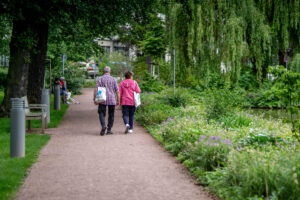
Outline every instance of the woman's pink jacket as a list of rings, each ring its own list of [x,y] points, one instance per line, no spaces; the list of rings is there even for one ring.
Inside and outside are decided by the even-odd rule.
[[[120,84],[119,90],[120,92],[120,99],[121,105],[134,105],[134,92],[139,93],[141,92],[139,87],[136,81],[135,81],[131,79],[124,79]]]

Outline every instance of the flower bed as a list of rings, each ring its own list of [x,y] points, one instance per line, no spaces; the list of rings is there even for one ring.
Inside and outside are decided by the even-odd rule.
[[[299,142],[292,135],[290,124],[284,124],[278,120],[266,120],[259,116],[251,115],[245,112],[240,111],[230,115],[221,117],[218,121],[210,120],[206,120],[206,110],[203,101],[194,99],[192,95],[189,96],[190,102],[184,107],[174,107],[167,103],[168,96],[168,92],[164,91],[160,94],[142,95],[143,106],[137,110],[137,120],[147,128],[150,133],[164,145],[166,149],[174,155],[185,165],[201,184],[207,185],[210,190],[223,199],[299,199],[300,195],[300,153]]]

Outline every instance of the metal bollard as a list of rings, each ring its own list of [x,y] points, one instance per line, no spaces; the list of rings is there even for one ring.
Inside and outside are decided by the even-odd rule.
[[[24,157],[25,155],[25,104],[25,100],[22,98],[11,98],[10,122],[10,156],[13,157]]]
[[[43,89],[42,91],[41,104],[46,104],[47,106],[47,122],[49,125],[50,121],[50,96],[49,89]]]
[[[55,85],[54,90],[54,110],[60,110],[60,85]]]

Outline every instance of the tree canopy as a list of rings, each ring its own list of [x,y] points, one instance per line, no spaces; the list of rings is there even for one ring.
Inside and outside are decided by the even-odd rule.
[[[242,66],[251,68],[260,82],[266,75],[268,66],[277,63],[283,64],[283,57],[292,57],[292,52],[299,52],[300,25],[299,7],[300,2],[296,0],[286,1],[251,0],[247,1],[231,0],[226,1],[214,0],[176,0],[172,1],[165,1],[166,6],[167,26],[169,46],[176,48],[179,77],[184,83],[188,76],[195,76],[199,81],[204,80],[212,72],[223,73],[226,79],[235,84],[238,80]]]

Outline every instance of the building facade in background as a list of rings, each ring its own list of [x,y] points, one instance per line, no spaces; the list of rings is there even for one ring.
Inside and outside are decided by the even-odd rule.
[[[117,51],[122,52],[123,52],[125,56],[129,56],[130,60],[135,60],[136,58],[137,47],[133,46],[127,44],[121,43],[118,36],[115,36],[110,39],[110,38],[99,39],[101,38],[96,39],[98,44],[98,45],[102,47],[106,53],[117,52]]]

